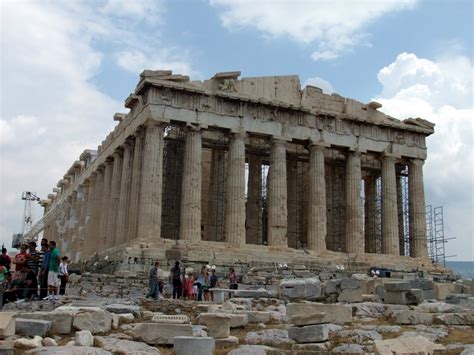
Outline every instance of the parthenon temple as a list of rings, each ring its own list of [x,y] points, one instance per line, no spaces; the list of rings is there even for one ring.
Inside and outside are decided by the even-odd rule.
[[[379,111],[382,105],[374,101],[365,104],[336,94],[329,95],[314,86],[301,87],[298,75],[240,78],[240,72],[218,73],[208,80],[192,82],[189,77],[166,71],[144,70],[135,91],[124,101],[129,113],[116,113],[112,118],[118,123],[96,150],[85,150],[60,180],[47,199],[41,201],[45,211],[41,222],[45,238],[58,241],[62,253],[78,263],[103,256],[118,269],[138,267],[155,258],[226,263],[251,262],[325,263],[349,261],[383,265],[408,265],[412,267],[429,262],[426,235],[423,166],[427,157],[426,138],[434,132],[434,124],[420,118],[398,120]]]

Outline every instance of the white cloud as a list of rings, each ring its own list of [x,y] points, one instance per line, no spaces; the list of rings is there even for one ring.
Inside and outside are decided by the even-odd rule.
[[[356,45],[369,45],[368,36],[364,31],[366,26],[390,12],[412,9],[418,0],[399,1],[395,0],[377,1],[324,0],[314,1],[301,1],[283,0],[277,1],[259,0],[210,0],[211,5],[221,9],[220,18],[223,26],[230,30],[248,27],[254,28],[271,37],[287,37],[298,42],[310,45],[315,45],[316,49],[312,55],[313,60],[332,60],[352,50]]]
[[[11,234],[19,232],[23,206],[20,196],[23,190],[36,191],[43,199],[85,148],[94,149],[114,126],[112,119],[113,113],[125,111],[122,100],[118,101],[103,93],[92,81],[100,73],[105,56],[118,60],[118,51],[139,51],[149,58],[151,53],[162,61],[156,65],[173,63],[165,49],[151,49],[160,41],[158,29],[149,22],[158,18],[162,10],[159,2],[151,1],[142,2],[109,0],[105,2],[72,1],[68,2],[2,1],[1,40],[2,63],[1,67],[0,158],[0,241],[9,246]],[[146,30],[154,30],[151,36],[135,30],[137,26],[149,26]],[[140,71],[152,64],[144,60],[140,64],[144,67],[132,67],[137,76]],[[180,69],[191,70],[183,58]],[[107,43],[107,49],[100,48],[103,43]],[[41,212],[38,207],[35,212],[37,217]]]
[[[458,260],[474,260],[474,247],[472,238],[474,234],[473,219],[474,161],[474,144],[473,63],[467,58],[459,55],[451,58],[444,57],[435,61],[418,57],[414,54],[401,53],[394,62],[379,71],[378,78],[383,86],[382,93],[374,99],[383,104],[382,111],[399,118],[422,117],[436,124],[434,135],[428,137],[428,157],[425,167],[426,202],[435,206],[444,205],[446,236],[458,238],[447,243],[448,254],[458,254]]]
[[[335,92],[335,91],[331,83],[319,77],[308,78],[303,84],[303,88],[304,87],[308,85],[317,87],[322,89],[324,93],[329,94],[331,94]]]

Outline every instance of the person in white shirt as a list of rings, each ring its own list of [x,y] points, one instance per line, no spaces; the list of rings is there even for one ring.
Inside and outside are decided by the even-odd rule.
[[[65,256],[61,258],[61,262],[59,266],[59,272],[60,284],[59,295],[65,295],[66,283],[67,285],[68,279],[68,258],[69,257]]]

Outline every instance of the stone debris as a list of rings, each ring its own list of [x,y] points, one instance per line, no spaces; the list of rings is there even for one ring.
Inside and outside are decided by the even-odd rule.
[[[148,354],[155,355],[159,355],[162,353],[154,347],[148,345],[141,342],[127,340],[110,337],[96,336],[94,339],[94,344],[99,347],[116,355],[143,355]]]
[[[19,335],[29,336],[34,337],[32,336],[38,335],[44,338],[48,334],[50,329],[52,325],[51,321],[40,320],[32,319],[16,318],[15,333]]]
[[[266,330],[263,330],[255,332],[248,332],[245,338],[245,342],[250,345],[260,345],[277,346],[281,346],[285,344],[292,344],[295,342],[289,338],[288,331],[281,329],[270,329]]]
[[[172,345],[176,336],[193,336],[193,329],[191,325],[185,324],[171,324],[149,323],[135,323],[133,329],[131,332],[135,340],[139,340],[151,345],[156,345],[167,344]]]
[[[342,353],[357,354],[362,353],[362,354],[366,353],[366,348],[363,346],[359,344],[340,344],[332,349],[331,353],[334,354],[344,354]]]
[[[305,316],[309,314],[317,314],[324,313],[324,318],[319,323],[323,323],[344,324],[352,322],[352,312],[351,308],[343,305],[338,305],[315,303],[292,303],[287,306],[287,316],[291,319],[297,317]]]
[[[50,355],[48,354],[57,355],[112,355],[112,353],[108,351],[99,348],[83,346],[63,346],[59,347],[39,347],[35,349],[25,352],[25,354],[32,355]]]
[[[75,332],[75,345],[80,346],[93,346],[94,344],[94,338],[92,334],[89,330],[84,330],[80,331]]]
[[[214,354],[215,348],[216,347],[214,338],[210,337],[195,337],[181,336],[177,336],[174,340],[174,353],[177,355],[186,355],[190,354],[195,355],[205,355]]]
[[[13,312],[0,312],[0,339],[3,339],[10,336],[14,335],[16,326],[15,323],[15,313]]]
[[[395,339],[379,340],[374,341],[374,350],[377,355],[407,354],[433,354],[437,351],[443,351],[445,350],[444,346],[432,342],[426,338],[422,336],[414,336],[412,337],[400,337]]]

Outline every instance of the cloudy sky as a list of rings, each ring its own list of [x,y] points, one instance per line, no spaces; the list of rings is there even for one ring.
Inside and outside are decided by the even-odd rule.
[[[1,0],[0,5],[1,16],[0,187],[0,241],[10,245],[10,234],[19,232],[23,208],[20,192],[31,189],[44,198],[85,148],[95,148],[113,126],[113,112],[126,112],[122,102],[134,88],[142,69],[171,69],[178,73],[191,75],[195,79],[205,79],[220,71],[241,70],[243,76],[298,74],[302,83],[319,86],[328,93],[333,92],[365,102],[375,99],[383,104],[382,111],[399,118],[422,117],[436,123],[436,133],[428,139],[429,157],[425,167],[426,203],[435,206],[444,205],[446,236],[457,238],[448,242],[446,254],[455,255],[457,260],[474,260],[473,196],[474,180],[473,138],[474,134],[473,77],[473,2],[469,0],[435,1],[398,0],[370,1],[251,0],[247,1],[212,0],[99,0],[93,1]]]

